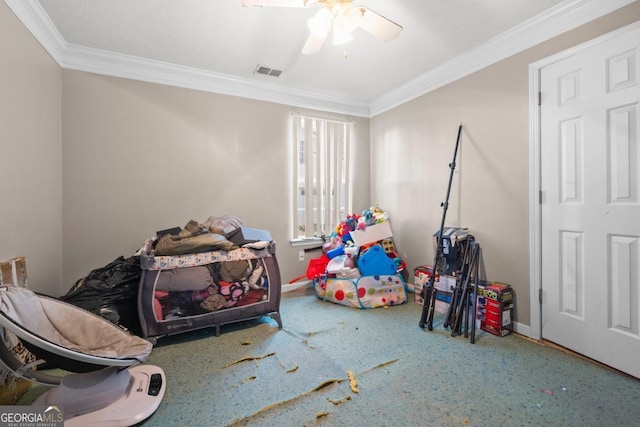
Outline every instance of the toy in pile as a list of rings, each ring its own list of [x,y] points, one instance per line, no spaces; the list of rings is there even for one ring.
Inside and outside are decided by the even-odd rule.
[[[391,306],[405,303],[407,299],[405,282],[401,274],[406,267],[405,263],[396,252],[390,225],[387,214],[375,206],[364,211],[362,215],[352,214],[339,224],[323,247],[323,256],[310,260],[306,276],[314,281],[315,290],[319,298],[327,301],[359,308],[370,308]]]

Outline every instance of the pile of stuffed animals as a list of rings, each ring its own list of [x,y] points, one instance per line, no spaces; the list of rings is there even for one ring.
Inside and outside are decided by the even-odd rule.
[[[362,215],[354,214],[349,214],[346,219],[336,226],[336,235],[348,241],[348,234],[352,231],[357,230],[362,230],[369,226],[384,222],[388,220],[388,214],[384,212],[377,206],[373,206],[363,211]]]
[[[384,252],[395,264],[395,272],[399,272],[406,268],[406,264],[397,253],[392,239],[388,238],[361,246],[356,246],[351,236],[351,232],[358,230],[363,230],[367,227],[388,221],[388,214],[376,205],[364,210],[361,215],[355,214],[349,214],[344,221],[339,223],[327,242],[323,246],[323,256],[319,259],[311,260],[310,265],[314,265],[314,275],[319,275],[318,264],[326,262],[327,269],[321,273],[352,278],[358,277],[357,258],[363,256],[372,246],[380,246]]]

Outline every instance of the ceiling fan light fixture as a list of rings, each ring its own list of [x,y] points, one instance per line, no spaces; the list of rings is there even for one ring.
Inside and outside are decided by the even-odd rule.
[[[324,37],[328,34],[331,29],[333,18],[330,12],[326,9],[321,9],[318,13],[308,20],[307,24],[310,31],[315,35],[319,37]]]
[[[359,27],[362,15],[359,9],[348,4],[339,10],[341,13],[333,17],[333,44],[338,45],[346,43],[353,40],[352,32]]]
[[[387,42],[397,38],[403,27],[366,7],[353,5],[354,0],[241,0],[242,6],[260,6],[306,8],[312,6],[322,6],[321,10],[311,18],[307,20],[307,25],[311,33],[308,37],[302,50],[302,54],[310,54],[318,52],[324,43],[330,32],[333,32],[333,44],[338,46],[354,39],[352,32],[359,28],[383,42]]]
[[[362,18],[362,14],[358,8],[354,7],[350,7],[345,13],[341,15],[336,17],[336,22],[340,23],[339,25],[347,31],[352,32],[360,26],[360,22]]]
[[[352,33],[342,26],[337,23],[339,22],[334,22],[333,31],[333,45],[339,45],[344,44],[353,40],[353,37]]]

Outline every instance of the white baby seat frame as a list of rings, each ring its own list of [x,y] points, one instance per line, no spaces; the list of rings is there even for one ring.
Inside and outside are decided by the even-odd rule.
[[[148,360],[153,345],[148,341],[128,333],[103,318],[83,309],[53,298],[37,294],[27,289],[13,286],[0,286],[0,360],[17,376],[52,388],[33,402],[33,405],[57,406],[64,412],[64,426],[131,426],[144,420],[155,412],[164,396],[166,385],[164,372],[157,366],[140,364]],[[34,363],[24,363],[11,352],[7,332],[14,334],[37,359]],[[46,362],[46,369],[55,367],[71,373],[61,376],[35,370]]]

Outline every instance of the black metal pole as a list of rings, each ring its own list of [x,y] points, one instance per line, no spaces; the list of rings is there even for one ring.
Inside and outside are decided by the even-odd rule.
[[[452,324],[452,329],[451,336],[457,335],[461,333],[461,324],[462,318],[466,305],[469,293],[469,286],[471,274],[473,267],[471,264],[467,270],[464,278],[461,292],[460,303],[456,308],[454,315],[454,320]],[[475,250],[476,252],[475,245],[472,249],[470,256],[472,264],[475,256]]]
[[[462,124],[460,124],[458,130],[455,148],[452,161],[449,165],[450,173],[445,201],[441,203],[443,210],[439,233],[437,237],[436,251],[433,266],[433,273],[430,278],[429,285],[423,288],[423,307],[419,327],[424,328],[425,323],[429,331],[433,330],[433,318],[437,291],[434,286],[436,274],[438,274],[438,267],[443,251],[443,237],[449,198],[456,163],[456,159],[459,145],[462,128]]]
[[[462,263],[456,271],[456,282],[444,322],[443,327],[448,328],[453,322],[455,310],[459,302],[466,270],[469,263],[469,253],[468,249],[469,247],[468,240],[471,238],[469,237],[460,245],[464,247],[462,261]]]
[[[452,318],[449,324],[452,326],[451,337],[460,334],[459,324],[460,326],[459,318],[460,314],[466,307],[465,302],[466,304],[465,296],[469,295],[466,289],[468,284],[473,266],[473,259],[475,247],[474,243],[475,241],[472,236],[467,236],[464,263],[465,268],[461,272],[460,283],[460,287],[458,291],[458,303],[453,307]]]
[[[482,261],[482,255],[481,248],[482,247],[478,246],[477,258],[476,263],[474,269],[473,292],[473,307],[472,314],[471,333],[470,340],[471,344],[475,344],[476,321],[477,317],[477,312],[478,294],[477,296],[479,282],[480,280],[479,274],[480,270],[480,264]]]
[[[458,271],[456,277],[456,284],[452,293],[451,299],[445,318],[443,325],[444,328],[448,328],[453,322],[453,314],[457,305],[462,284],[462,275],[461,271]]]

